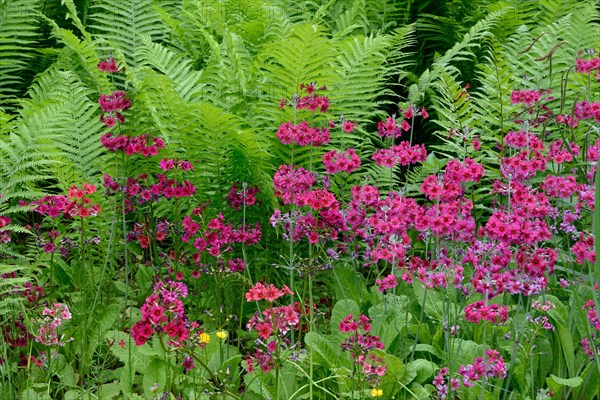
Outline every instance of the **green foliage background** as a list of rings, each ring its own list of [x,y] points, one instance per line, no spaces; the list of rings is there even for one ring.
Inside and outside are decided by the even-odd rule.
[[[23,213],[17,202],[63,192],[71,185],[89,182],[101,186],[103,173],[113,173],[113,159],[102,148],[98,138],[106,131],[99,118],[98,96],[116,87],[129,93],[134,105],[128,114],[127,129],[137,135],[147,132],[162,136],[169,146],[165,156],[193,160],[197,166],[192,179],[198,191],[195,205],[209,200],[212,214],[222,211],[231,182],[248,182],[261,188],[261,202],[248,218],[266,225],[277,200],[273,197],[272,176],[278,165],[289,162],[289,150],[276,141],[275,132],[280,123],[291,118],[291,112],[278,109],[279,101],[298,92],[300,83],[316,82],[327,86],[332,106],[329,114],[358,122],[358,128],[344,140],[366,159],[382,144],[374,125],[384,117],[410,105],[427,106],[434,122],[426,127],[416,126],[415,142],[426,143],[437,154],[421,167],[392,176],[368,160],[355,182],[375,182],[384,187],[403,184],[408,192],[416,192],[423,177],[439,170],[445,158],[461,154],[462,148],[447,137],[450,129],[468,130],[490,148],[512,128],[510,94],[514,88],[551,88],[555,94],[570,90],[562,84],[579,51],[600,48],[600,2],[589,0],[453,0],[449,1],[325,0],[229,0],[0,0],[0,214]],[[0,244],[1,273],[16,271],[35,278],[42,267],[39,250],[31,244],[24,254],[8,244]],[[126,70],[122,78],[111,78],[96,69],[99,61],[111,56]],[[274,249],[261,249],[254,264],[263,270],[277,261]],[[106,240],[92,257],[118,272],[119,259],[103,259],[111,242]],[[13,297],[0,297],[0,316],[18,308]],[[107,218],[90,229],[105,237],[115,222]],[[0,293],[7,293],[26,278],[7,279],[0,286]],[[24,226],[33,221],[16,219],[9,229],[26,234]],[[478,161],[495,167],[495,153],[483,154]],[[130,165],[129,175],[144,173],[146,165]],[[297,163],[308,163],[308,151],[295,153]],[[478,204],[483,206],[490,201],[490,193],[479,193]],[[571,111],[575,99],[560,105],[564,113]],[[172,209],[156,210],[160,216],[172,216]],[[468,82],[470,99],[460,95]],[[105,309],[106,319],[118,318]],[[585,82],[575,82],[573,88],[583,87]],[[107,329],[97,328],[99,337]]]

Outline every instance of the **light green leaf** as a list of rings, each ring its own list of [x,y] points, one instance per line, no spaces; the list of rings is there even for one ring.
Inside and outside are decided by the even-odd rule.
[[[573,388],[580,386],[583,382],[583,379],[579,376],[571,378],[560,378],[553,374],[547,379],[548,385],[560,389],[561,386],[567,386]]]
[[[407,365],[407,370],[415,371],[416,374],[415,381],[422,384],[425,383],[429,383],[434,375],[435,371],[439,368],[436,364],[428,360],[422,359],[418,359],[411,362]]]
[[[164,391],[166,383],[166,369],[167,365],[166,362],[160,359],[154,359],[148,366],[144,372],[142,383],[143,381],[143,388],[146,398],[150,399],[155,397],[157,393],[161,393]]]

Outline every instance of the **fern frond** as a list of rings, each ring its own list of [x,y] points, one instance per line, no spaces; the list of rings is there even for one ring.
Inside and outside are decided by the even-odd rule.
[[[537,11],[535,14],[535,23],[539,26],[545,26],[553,24],[567,15],[573,13],[578,13],[581,9],[591,7],[593,12],[596,2],[587,0],[582,1],[580,0],[540,0],[534,3],[537,5]]]
[[[282,95],[298,90],[300,83],[313,82],[313,81],[325,83],[330,82],[334,76],[334,72],[330,66],[331,59],[335,54],[331,45],[324,36],[322,29],[317,26],[305,25],[297,25],[292,28],[291,36],[284,38],[270,46],[265,58],[265,65],[261,71],[261,81],[272,87],[274,91]]]
[[[479,81],[479,89],[472,94],[471,99],[474,105],[474,110],[481,134],[480,140],[484,143],[492,144],[497,141],[499,137],[503,137],[510,127],[511,123],[509,116],[512,109],[509,99],[515,82],[511,72],[511,67],[508,61],[501,52],[502,50],[499,43],[494,42],[494,44],[482,59],[482,63],[478,65],[477,77]]]
[[[339,54],[332,68],[336,73],[335,80],[330,84],[332,88],[330,96],[335,112],[342,114],[349,120],[367,121],[373,119],[373,113],[381,106],[384,96],[393,96],[392,92],[386,89],[386,82],[389,77],[390,70],[387,62],[387,53],[391,43],[388,37],[371,35],[361,40],[355,38],[347,41],[339,47]]]
[[[53,181],[54,177],[49,168],[61,162],[56,158],[57,152],[53,148],[53,143],[56,137],[52,126],[47,124],[58,108],[55,103],[43,109],[31,110],[26,108],[21,110],[21,119],[16,123],[14,131],[4,137],[0,138],[0,177],[0,192],[4,194],[5,199],[13,198],[16,193],[26,193],[26,198],[36,198],[41,190],[35,188],[35,182]]]
[[[329,86],[338,79],[332,65],[338,52],[334,42],[327,40],[321,28],[317,26],[303,25],[294,25],[291,29],[290,36],[282,38],[272,43],[256,56],[261,62],[257,74],[257,88],[259,93],[257,101],[248,104],[250,114],[254,116],[253,125],[259,127],[267,127],[274,132],[277,122],[281,121],[282,115],[275,106],[281,98],[291,99],[294,93],[298,93],[300,83],[317,82],[317,85],[325,85]]]
[[[153,0],[101,0],[90,9],[90,19],[89,26],[93,34],[103,39],[111,45],[110,50],[114,48],[119,49],[125,57],[126,63],[129,67],[136,67],[140,64],[137,56],[139,48],[143,45],[139,37],[145,35],[151,37],[153,41],[160,41],[166,39],[166,31],[157,10],[153,6]]]
[[[13,312],[14,312],[18,305],[25,300],[20,294],[15,293],[15,289],[22,288],[24,283],[30,281],[27,276],[29,269],[26,265],[14,263],[15,264],[10,264],[5,261],[0,264],[0,275],[4,276],[2,280],[0,280],[0,317]],[[4,252],[2,247],[0,247],[0,260],[5,252]]]
[[[31,78],[30,73],[30,64],[35,61],[37,41],[42,38],[39,31],[40,21],[37,14],[42,2],[38,0],[23,0],[19,1],[5,0],[0,0],[0,54],[3,54],[0,58],[0,105],[11,109],[15,106],[11,103],[25,90],[23,86],[27,79]]]
[[[232,181],[243,181],[259,185],[261,191],[268,194],[271,190],[269,172],[273,169],[269,162],[268,142],[254,131],[245,127],[241,118],[205,102],[189,102],[182,99],[175,90],[176,84],[169,78],[150,70],[146,70],[135,78],[139,94],[138,99],[149,111],[145,116],[153,123],[148,128],[160,132],[169,141],[169,145],[179,156],[193,161],[196,166],[197,185],[198,193],[205,197],[215,195],[215,204],[223,203]]]
[[[462,142],[451,138],[451,132],[460,135],[464,135],[478,128],[477,121],[472,118],[474,111],[469,96],[459,83],[455,81],[451,74],[441,70],[437,74],[439,79],[432,83],[437,95],[432,99],[436,117],[433,121],[442,128],[436,131],[438,138],[443,141],[447,152],[450,148],[458,154]]]
[[[99,93],[105,93],[109,91],[111,86],[108,79],[105,74],[98,70],[97,66],[100,60],[97,50],[99,44],[92,40],[88,34],[84,34],[83,39],[79,39],[72,31],[59,27],[53,20],[45,19],[52,26],[52,36],[58,41],[64,44],[65,48],[61,52],[55,65],[56,69],[72,70],[81,71],[80,77],[85,84]],[[80,67],[74,69],[74,65]]]
[[[30,198],[53,188],[65,188],[73,184],[79,184],[83,181],[94,182],[103,166],[101,157],[102,151],[99,139],[103,127],[98,118],[98,105],[89,98],[93,94],[79,79],[74,73],[50,69],[39,76],[30,89],[31,100],[23,101],[19,120],[16,121],[10,134],[0,139],[0,153],[3,157],[1,172],[3,177],[1,190],[10,198],[18,194],[28,193],[25,197]]]
[[[142,45],[139,49],[138,54],[138,58],[140,61],[140,67],[148,66],[153,68],[172,79],[176,84],[176,90],[183,100],[190,100],[202,95],[199,81],[201,77],[201,72],[193,70],[192,60],[188,59],[184,53],[180,53],[170,49],[160,44],[152,42],[149,36],[142,35],[140,38]]]
[[[460,71],[454,64],[461,61],[472,61],[474,51],[480,48],[482,42],[491,36],[491,31],[501,18],[506,12],[507,8],[502,8],[492,13],[485,18],[476,23],[464,36],[462,40],[458,42],[443,55],[436,60],[431,67],[422,74],[418,81],[424,80],[418,84],[422,87],[424,82],[431,82],[435,80],[436,74],[438,72],[444,71],[449,74],[455,79],[460,75]],[[419,103],[414,99],[408,98],[413,103]],[[417,95],[411,92],[412,97]]]

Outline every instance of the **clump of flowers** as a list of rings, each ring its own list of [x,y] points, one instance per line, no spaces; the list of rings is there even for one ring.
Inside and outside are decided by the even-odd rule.
[[[541,93],[536,90],[514,90],[511,94],[511,104],[518,104],[522,103],[529,106],[530,105],[539,102],[541,98]]]
[[[300,85],[300,92],[304,91],[306,95],[298,99],[297,108],[300,109],[306,109],[310,111],[314,111],[318,110],[323,113],[327,112],[330,106],[329,98],[325,96],[319,96],[317,92],[327,91],[327,86],[316,87],[316,83],[313,82],[308,84],[302,83]]]
[[[122,112],[130,108],[131,106],[131,101],[126,96],[125,92],[121,91],[115,91],[108,95],[101,94],[98,101],[102,112],[99,120],[104,123],[108,128],[115,126],[117,121],[122,124],[126,122]]]
[[[350,334],[341,345],[342,350],[350,352],[355,364],[366,378],[373,386],[379,384],[379,378],[383,376],[388,371],[383,359],[372,352],[375,349],[383,349],[384,345],[379,337],[370,334],[371,326],[369,318],[364,315],[360,315],[357,320],[351,313],[340,322],[339,329],[342,333]]]
[[[448,398],[449,390],[456,391],[460,388],[461,382],[466,387],[470,387],[474,386],[475,382],[481,379],[496,378],[505,378],[507,375],[507,367],[502,357],[497,350],[489,349],[485,352],[485,357],[477,357],[472,364],[460,365],[457,376],[451,376],[448,367],[441,368],[432,382],[438,391],[438,395],[440,399],[444,399]]]
[[[172,169],[180,169],[184,171],[193,171],[194,167],[189,161],[165,158],[159,162],[159,167],[166,172]]]
[[[284,204],[288,204],[295,203],[305,192],[309,191],[315,182],[315,178],[313,174],[301,167],[295,168],[293,166],[285,165],[281,165],[275,174],[273,180],[275,191],[275,195],[283,200]]]
[[[350,148],[343,152],[339,152],[336,150],[332,150],[324,154],[322,158],[323,164],[328,174],[335,174],[339,172],[345,172],[349,174],[359,168],[361,164],[361,160],[354,149]]]
[[[119,72],[120,70],[117,65],[115,59],[111,57],[110,57],[105,60],[101,60],[98,64],[97,66],[99,70],[103,72],[114,73]],[[124,68],[121,70],[124,71]]]
[[[384,121],[378,122],[378,132],[380,136],[385,138],[388,137],[397,138],[401,136],[403,130],[407,132],[410,128],[408,125],[408,123],[404,125],[398,125],[396,120],[393,116],[388,118]]]
[[[33,203],[37,212],[41,214],[56,218],[62,215],[66,218],[80,217],[84,218],[97,215],[102,211],[98,204],[92,203],[92,200],[87,196],[96,192],[96,186],[84,183],[81,188],[74,186],[70,187],[67,196],[61,195],[51,196],[53,195],[44,196]]]
[[[494,303],[486,306],[485,301],[481,300],[465,306],[465,319],[470,322],[477,323],[481,321],[488,321],[493,324],[500,322],[504,323],[508,318],[508,306],[500,306]]]
[[[588,49],[585,53],[591,58],[576,58],[576,72],[584,74],[592,74],[597,69],[597,78],[600,83],[600,57],[593,57],[596,55],[596,51],[592,49]]]
[[[157,201],[161,198],[167,199],[189,197],[193,196],[196,192],[196,187],[187,179],[180,181],[170,178],[163,174],[156,174],[156,178],[152,179],[146,174],[142,174],[137,177],[127,177],[124,187],[106,173],[103,177],[103,184],[107,190],[107,194],[114,194],[123,190],[126,196],[126,211],[130,212],[135,210],[135,204],[141,205],[151,201]]]
[[[289,288],[285,285],[280,289],[271,284],[265,284],[258,282],[245,294],[247,302],[266,300],[269,304],[264,311],[255,313],[246,325],[249,331],[257,330],[259,338],[257,342],[259,346],[254,353],[246,355],[246,366],[249,373],[258,365],[265,374],[278,366],[286,350],[290,350],[290,341],[285,337],[292,329],[298,330],[300,322],[300,314],[293,305],[277,306],[272,305],[280,297],[293,294]]]
[[[101,144],[111,152],[124,151],[126,155],[130,156],[134,154],[140,154],[145,157],[157,155],[159,150],[165,148],[165,143],[161,137],[155,137],[151,138],[149,134],[144,134],[137,136],[130,136],[122,135],[114,136],[110,133],[106,133],[100,137]],[[161,162],[161,169],[163,166],[163,162]]]
[[[600,330],[600,321],[596,307],[593,299],[589,299],[582,307],[583,310],[586,311],[587,317],[591,326],[598,330]]]
[[[165,334],[170,338],[168,344],[179,348],[189,337],[191,325],[186,317],[182,299],[187,297],[188,289],[184,283],[167,280],[165,282],[160,281],[155,284],[153,294],[146,299],[144,304],[141,309],[142,316],[141,320],[135,323],[131,329],[131,334],[137,346],[145,344],[152,336],[155,333],[159,335]]]
[[[408,141],[402,141],[399,145],[395,145],[387,149],[379,149],[375,151],[372,158],[380,166],[393,167],[398,164],[405,166],[425,161],[427,157],[427,153],[424,145],[423,144],[411,146]]]
[[[70,320],[72,316],[67,305],[58,303],[54,303],[51,307],[45,307],[42,313],[44,317],[42,323],[38,329],[37,335],[33,338],[37,342],[49,346],[55,345],[58,346],[64,346],[66,342],[64,340],[64,335],[59,336],[58,329],[64,322]]]
[[[382,292],[393,288],[397,286],[398,282],[397,283],[397,278],[394,274],[390,274],[382,279],[377,279],[376,281],[378,288],[379,291]]]
[[[595,356],[596,347],[589,338],[581,338],[580,343],[584,352],[588,357],[590,360],[594,360]]]
[[[1,332],[2,330],[2,337],[6,343],[13,348],[18,347],[26,347],[28,343],[34,336],[30,334],[26,327],[21,320],[17,320],[9,324],[2,325]]]
[[[211,219],[208,223],[206,230],[197,235],[200,230],[200,224],[193,219],[192,216],[185,216],[182,222],[183,228],[182,241],[187,242],[192,242],[194,247],[197,251],[193,256],[195,261],[199,262],[201,255],[205,252],[214,257],[218,257],[225,253],[233,250],[232,245],[236,243],[242,243],[248,246],[255,245],[260,241],[262,232],[259,222],[252,226],[245,226],[235,229],[231,223],[226,223],[224,216],[220,212],[217,217]],[[244,262],[240,259],[229,260],[228,264],[230,271],[235,272],[243,271],[246,268]]]
[[[323,127],[319,128],[310,126],[305,120],[300,123],[295,125],[290,122],[285,122],[278,128],[277,135],[278,139],[284,144],[290,144],[294,143],[300,146],[304,146],[311,145],[317,147],[330,142],[330,133],[327,127]]]
[[[247,182],[243,182],[240,188],[237,183],[233,183],[229,193],[227,197],[227,201],[230,206],[235,210],[239,210],[243,206],[251,206],[256,204],[256,196],[259,192],[258,187],[252,186],[248,186]]]

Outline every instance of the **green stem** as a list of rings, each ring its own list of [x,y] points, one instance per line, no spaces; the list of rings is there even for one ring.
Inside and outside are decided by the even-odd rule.
[[[192,351],[188,350],[184,350],[187,354],[193,358],[209,375],[212,382],[218,382],[218,378],[201,358]],[[222,393],[236,400],[241,400],[241,398],[235,394],[225,389]]]
[[[411,352],[410,360],[414,360],[414,356],[419,338],[420,332],[424,317],[425,308],[427,297],[427,292],[428,288],[426,287],[425,286],[422,305],[419,322],[417,329],[415,340],[412,351]]]
[[[309,272],[309,277],[308,281],[309,285],[309,331],[312,332],[314,331],[314,318],[313,301],[312,278],[312,274],[313,273]],[[309,346],[309,398],[313,400],[313,367],[314,369],[313,363],[314,363],[313,359],[314,351],[313,346]]]
[[[127,235],[126,215],[125,198],[125,192],[121,191],[121,206],[122,228],[124,251],[125,275],[125,307],[128,308],[129,294],[129,268],[130,270],[129,261]],[[131,359],[132,357],[132,339],[131,335],[128,335],[128,367],[129,381],[133,383],[133,372]],[[121,158],[121,183],[125,186],[125,167],[126,163],[124,151]],[[132,319],[132,308],[129,308],[129,323]]]

